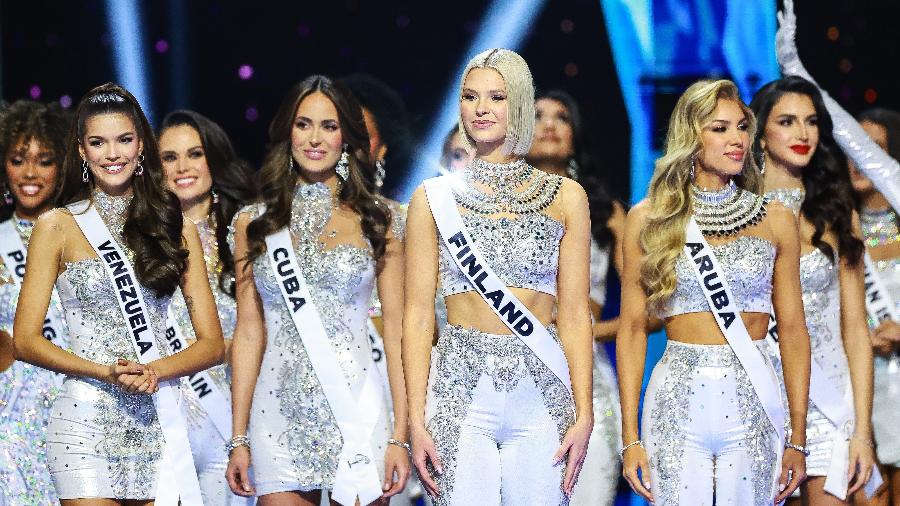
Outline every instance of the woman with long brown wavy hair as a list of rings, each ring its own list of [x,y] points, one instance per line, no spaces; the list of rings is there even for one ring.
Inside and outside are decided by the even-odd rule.
[[[659,505],[717,504],[770,505],[787,497],[804,478],[805,424],[809,370],[809,341],[802,315],[798,266],[800,247],[792,214],[780,204],[767,204],[760,195],[763,180],[750,154],[755,121],[732,82],[723,80],[694,82],[679,99],[670,120],[664,155],[657,160],[648,196],[627,214],[623,243],[622,310],[616,348],[623,422],[623,474],[636,492]],[[643,404],[642,439],[638,431],[638,412],[647,341],[647,311],[663,320],[668,337],[665,354],[653,370]],[[765,341],[772,307],[778,318],[792,432],[787,440],[782,440],[785,416],[780,393]]]
[[[194,467],[178,445],[188,443],[185,428],[170,381],[209,367],[222,360],[223,346],[215,306],[206,277],[201,244],[192,223],[184,224],[177,198],[165,189],[155,137],[136,99],[120,86],[105,84],[90,91],[79,104],[68,143],[60,202],[70,205],[44,214],[35,226],[29,250],[29,265],[22,289],[15,324],[15,348],[19,359],[67,375],[60,395],[54,403],[48,430],[48,459],[55,486],[63,504],[177,504],[199,504]],[[183,290],[198,339],[192,347],[173,355],[167,349],[164,324],[169,299],[177,287]],[[54,283],[58,289],[70,331],[71,354],[46,339],[41,332]]]
[[[263,203],[245,208],[235,216],[233,238],[237,287],[238,317],[232,345],[242,351],[232,358],[233,433],[227,477],[234,493],[259,496],[259,505],[318,505],[323,489],[328,491],[332,500],[347,505],[383,502],[403,489],[410,472],[407,450],[406,400],[399,354],[403,296],[402,247],[389,207],[367,189],[364,175],[372,172],[368,155],[369,144],[361,109],[346,89],[324,76],[311,76],[290,89],[269,126],[270,143],[258,180]],[[392,425],[366,332],[368,305],[376,278],[382,304],[387,367],[393,396],[394,420]]]

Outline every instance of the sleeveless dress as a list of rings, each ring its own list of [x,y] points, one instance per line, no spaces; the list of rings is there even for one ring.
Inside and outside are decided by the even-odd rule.
[[[15,361],[6,371],[0,372],[0,505],[50,505],[59,504],[48,466],[46,444],[46,431],[50,416],[50,410],[62,384],[63,376],[25,362]],[[0,258],[0,329],[12,336],[14,319],[19,295],[19,288],[5,263]],[[33,223],[13,217],[22,242],[27,248]],[[66,350],[69,346],[67,331],[64,327],[61,334],[53,341]],[[49,311],[62,315],[62,307],[55,293],[51,299]]]

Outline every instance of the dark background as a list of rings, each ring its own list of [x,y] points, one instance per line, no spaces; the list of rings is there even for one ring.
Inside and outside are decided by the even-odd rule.
[[[452,2],[335,0],[322,2],[242,2],[161,0],[140,3],[144,19],[144,47],[156,122],[170,109],[185,107],[198,110],[221,124],[230,134],[240,153],[256,165],[261,160],[266,140],[266,126],[282,96],[293,83],[310,74],[321,73],[337,77],[356,72],[372,73],[399,91],[405,99],[414,135],[424,139],[449,83],[457,81],[457,66],[479,26],[488,1],[456,0]],[[605,175],[617,196],[628,196],[629,128],[610,51],[599,0],[548,0],[526,37],[520,52],[530,64],[538,89],[561,88],[573,94],[582,105],[589,146],[603,163]],[[104,2],[96,0],[66,2],[4,0],[0,2],[0,35],[2,42],[2,94],[7,101],[29,97],[33,86],[40,87],[40,100],[58,100],[65,94],[75,103],[91,87],[115,79],[112,50],[117,43],[109,33]],[[900,34],[895,1],[798,0],[798,47],[807,66],[820,83],[853,113],[871,105],[900,109],[896,62],[900,49]],[[403,175],[389,169],[388,189],[401,184]],[[251,65],[254,71],[251,79],[239,79],[239,66]],[[156,50],[160,39],[167,42],[166,52]],[[256,110],[255,119],[247,119],[250,107]],[[657,118],[667,118],[668,111],[657,111]],[[657,132],[666,126],[657,121]]]

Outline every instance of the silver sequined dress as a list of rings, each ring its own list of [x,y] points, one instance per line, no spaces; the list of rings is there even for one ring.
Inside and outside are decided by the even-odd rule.
[[[838,392],[844,392],[850,389],[850,376],[848,362],[841,334],[841,315],[839,273],[839,258],[830,258],[817,248],[812,251],[802,255],[800,259],[800,278],[806,323],[810,338],[812,360],[816,361]],[[810,401],[807,418],[807,447],[811,453],[806,462],[808,476],[826,476],[830,464],[837,427]],[[778,201],[798,214],[804,197],[803,191],[799,189],[781,189],[765,193],[768,199]],[[816,385],[810,384],[810,390],[816,389]]]
[[[65,380],[60,394],[53,404],[47,438],[49,463],[56,489],[61,499],[86,498],[146,499],[154,497],[158,479],[158,468],[164,440],[151,395],[125,393],[117,386],[89,378],[68,376]],[[99,257],[67,263],[56,284],[69,328],[72,353],[96,363],[112,365],[120,358],[137,361],[129,328],[120,311],[115,289]],[[130,197],[114,198],[95,192],[94,205],[122,249],[132,258],[132,253],[119,237]],[[150,323],[161,355],[167,356],[167,346],[164,338],[166,312],[170,297],[157,295],[154,291],[140,287],[149,312]]]
[[[47,464],[46,444],[46,428],[50,418],[50,409],[62,383],[62,376],[25,362],[17,361],[0,374],[0,504],[29,506],[59,504]],[[12,335],[19,290],[8,268],[0,258],[0,330]],[[27,247],[32,224],[19,219],[18,227],[23,244]],[[63,333],[53,341],[64,349],[69,347],[67,334],[63,328]],[[54,293],[49,310],[61,315],[62,307]]]
[[[252,467],[257,495],[264,495],[282,491],[328,489],[333,486],[342,444],[341,434],[281,293],[267,257],[263,254],[253,262],[253,272],[264,310],[266,346],[253,398],[248,431],[252,449]],[[370,299],[375,281],[375,263],[370,249],[348,244],[326,247],[321,238],[331,217],[333,203],[329,188],[321,183],[296,186],[289,227],[298,263],[352,392],[358,395],[365,379],[364,367],[371,363],[371,347],[366,329]],[[392,431],[386,409],[380,416],[370,441],[382,476],[386,443]],[[253,220],[263,213],[262,205],[253,205],[243,209],[234,219],[246,214]]]

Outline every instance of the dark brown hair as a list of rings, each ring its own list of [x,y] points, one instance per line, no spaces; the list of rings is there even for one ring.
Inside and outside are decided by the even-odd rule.
[[[71,114],[55,102],[47,104],[26,100],[20,100],[13,103],[0,114],[0,187],[6,188],[8,181],[5,162],[10,150],[16,148],[20,142],[28,143],[35,140],[49,150],[59,174],[58,185],[62,183],[62,170],[66,149],[66,138],[71,122]],[[0,201],[0,221],[4,221],[10,217],[16,205]],[[53,195],[58,195],[58,187]]]
[[[90,198],[95,184],[92,175],[87,183],[82,181],[83,162],[78,148],[85,140],[87,119],[102,114],[123,114],[133,121],[137,136],[143,144],[143,174],[132,178],[133,199],[128,211],[122,234],[125,243],[134,253],[134,271],[140,283],[160,295],[171,295],[179,284],[187,265],[188,251],[183,247],[182,238],[183,218],[179,201],[175,195],[166,189],[156,138],[139,104],[133,95],[118,85],[107,83],[88,92],[75,110],[75,120],[68,138],[68,146],[63,167],[63,181],[59,202],[63,205]]]
[[[214,190],[218,196],[218,203],[214,199],[210,211],[216,219],[216,238],[219,261],[222,267],[218,281],[220,289],[233,297],[235,292],[234,281],[234,258],[227,241],[228,230],[234,216],[242,207],[255,201],[256,193],[253,181],[253,169],[250,164],[238,156],[227,134],[219,125],[200,113],[189,110],[175,110],[166,115],[160,128],[160,136],[169,128],[184,125],[193,129],[198,133],[210,173]]]
[[[349,178],[342,184],[339,196],[340,202],[348,206],[360,216],[363,233],[372,247],[373,257],[377,261],[383,256],[386,246],[386,236],[391,220],[391,214],[387,207],[370,192],[363,175],[373,173],[369,156],[369,140],[360,106],[346,88],[325,76],[313,75],[296,84],[287,94],[281,103],[269,127],[269,145],[257,180],[261,199],[266,207],[265,213],[251,222],[247,227],[248,249],[248,266],[263,253],[265,246],[265,237],[287,226],[290,220],[291,206],[298,175],[291,171],[291,135],[296,112],[303,99],[319,91],[329,98],[337,110],[339,126],[343,142],[348,145],[349,161]]]

